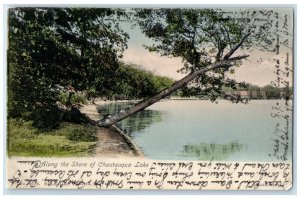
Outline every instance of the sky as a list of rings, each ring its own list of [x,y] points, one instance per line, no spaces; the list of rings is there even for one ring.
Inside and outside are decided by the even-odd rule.
[[[172,78],[177,81],[186,75],[177,72],[183,65],[181,58],[170,58],[163,56],[161,56],[157,53],[147,51],[143,46],[144,44],[148,45],[152,43],[150,39],[145,37],[138,28],[131,28],[125,25],[124,30],[129,33],[130,37],[128,44],[128,48],[123,55],[123,61],[126,63],[134,63],[141,66],[146,69],[153,72],[158,75],[167,76]],[[273,52],[265,52],[257,50],[250,52],[245,52],[241,51],[236,53],[247,54],[251,56],[246,60],[243,63],[239,68],[235,68],[235,73],[232,75],[227,76],[238,81],[244,81],[255,85],[262,86],[268,85],[278,77],[274,72],[276,68],[274,59],[279,59],[282,64],[287,58],[287,52],[290,65],[289,67],[292,68],[293,53],[292,48],[292,35],[289,36],[291,46],[287,47],[280,45],[280,54],[278,55]],[[283,16],[287,15],[287,22],[289,30],[289,34],[292,34],[293,26],[293,14],[291,9],[277,9],[275,10],[279,12],[279,26],[283,25],[285,17]],[[292,78],[291,76],[287,79],[292,83]],[[280,40],[281,41],[285,40],[281,35]]]

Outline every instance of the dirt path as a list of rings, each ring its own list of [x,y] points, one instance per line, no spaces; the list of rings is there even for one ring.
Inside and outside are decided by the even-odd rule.
[[[102,128],[98,127],[98,130],[99,129],[97,133],[98,141],[97,145],[95,149],[95,153],[91,156],[97,157],[101,156],[102,157],[143,157],[143,155],[139,147],[126,135],[119,129],[115,126],[113,126],[109,128]],[[94,120],[98,120],[101,117],[97,110],[96,105],[92,104],[87,104],[80,108],[80,111],[85,114],[90,118]]]

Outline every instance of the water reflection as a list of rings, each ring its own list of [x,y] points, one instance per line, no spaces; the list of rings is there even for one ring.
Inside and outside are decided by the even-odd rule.
[[[210,159],[217,160],[228,160],[229,156],[233,154],[234,153],[241,151],[243,147],[243,145],[238,143],[239,142],[232,142],[228,144],[216,144],[212,143],[212,144],[203,143],[195,145],[189,144],[183,146],[183,151],[181,155],[181,156],[186,157],[191,157],[196,158],[199,160],[212,160]]]
[[[141,131],[152,124],[155,123],[162,121],[162,113],[161,111],[151,110],[145,109],[147,110],[140,111],[133,115],[115,124],[127,134],[132,137],[134,137],[134,134]],[[132,103],[125,102],[121,103],[120,102],[116,103],[111,103],[98,107],[98,111],[103,115],[111,114],[122,109],[126,107],[132,106]]]

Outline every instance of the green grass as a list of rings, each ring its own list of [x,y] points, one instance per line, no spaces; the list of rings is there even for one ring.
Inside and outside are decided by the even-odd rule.
[[[94,127],[85,126],[76,124],[68,123],[62,123],[59,129],[48,131],[42,131],[33,127],[32,126],[32,122],[19,119],[8,119],[8,125],[7,148],[8,156],[24,156],[47,157],[60,157],[81,156],[85,156],[93,152],[97,141],[95,136],[97,129]],[[77,136],[75,141],[70,141],[73,140],[71,136],[74,134]]]

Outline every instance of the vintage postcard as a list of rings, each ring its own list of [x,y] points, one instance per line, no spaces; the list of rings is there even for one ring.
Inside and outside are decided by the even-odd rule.
[[[142,8],[59,7],[49,6],[25,7],[11,6],[7,11],[8,26],[7,30],[8,46],[7,52],[8,88],[7,118],[6,185],[9,189],[113,189],[152,190],[289,190],[293,185],[293,118],[294,86],[293,82],[294,54],[294,9],[286,7],[266,8],[227,7],[211,8]]]

